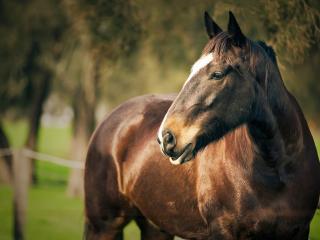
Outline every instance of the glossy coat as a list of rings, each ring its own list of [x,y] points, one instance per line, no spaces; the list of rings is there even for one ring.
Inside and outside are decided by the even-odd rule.
[[[150,95],[135,98],[124,103],[107,116],[93,134],[88,151],[85,169],[85,185],[86,239],[122,239],[122,228],[131,220],[135,220],[140,228],[142,239],[173,239],[174,235],[190,239],[308,239],[309,226],[318,202],[320,190],[320,166],[314,142],[302,112],[295,99],[284,86],[273,55],[269,53],[272,49],[261,43],[254,43],[231,34],[235,26],[229,26],[229,33],[223,33],[214,24],[209,26],[208,33],[211,38],[203,54],[216,51],[218,40],[225,45],[221,58],[227,57],[232,63],[242,54],[246,55],[244,43],[249,44],[256,58],[265,58],[263,64],[257,61],[248,63],[249,68],[241,68],[246,64],[245,60],[239,64],[239,72],[234,71],[225,77],[225,85],[229,86],[228,98],[224,97],[219,100],[232,99],[224,105],[224,116],[218,115],[221,124],[214,127],[209,124],[214,113],[215,120],[220,109],[215,109],[216,103],[201,111],[188,111],[185,105],[199,106],[197,94],[192,92],[193,86],[204,80],[214,66],[209,66],[188,82],[177,96],[173,95]],[[183,127],[187,129],[197,123],[201,133],[216,133],[218,137],[197,135],[193,139],[195,148],[191,160],[181,165],[171,165],[168,156],[163,155],[156,140],[160,125],[163,121],[164,129],[170,129],[176,136],[178,142],[185,132],[180,125],[180,120],[184,122]],[[245,113],[237,112],[237,106],[230,107],[230,102],[235,95],[238,101],[233,102],[251,110]],[[259,74],[265,74],[266,64],[270,64],[268,86],[264,85]],[[249,100],[241,99],[249,96],[237,91],[247,87],[253,90]],[[173,126],[174,118],[180,119]],[[231,45],[224,41],[232,41]],[[173,149],[179,154],[179,149]],[[250,67],[256,70],[251,72]]]

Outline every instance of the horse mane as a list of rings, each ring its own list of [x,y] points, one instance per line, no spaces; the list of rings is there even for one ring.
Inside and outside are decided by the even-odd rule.
[[[255,42],[262,47],[270,58],[274,64],[277,64],[276,55],[276,54],[273,48],[265,43],[264,41],[259,40]]]
[[[248,56],[243,56],[244,59],[249,58],[249,67],[254,74],[255,70],[259,62],[262,60],[266,62],[266,70],[268,73],[270,67],[268,63],[267,59],[270,59],[276,65],[276,55],[272,47],[268,46],[265,42],[261,41],[255,42],[247,38],[244,47],[249,50]],[[227,50],[232,46],[233,40],[231,35],[227,32],[221,32],[209,41],[202,51],[202,55],[207,55],[205,54],[213,53],[216,58],[220,58],[224,57]],[[224,59],[228,62],[230,59]]]

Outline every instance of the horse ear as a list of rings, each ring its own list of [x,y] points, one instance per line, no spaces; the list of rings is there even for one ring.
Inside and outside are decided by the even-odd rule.
[[[228,29],[228,33],[231,35],[235,45],[241,47],[245,43],[246,39],[246,38],[243,34],[236,19],[231,11],[229,11],[229,18]]]
[[[209,12],[205,11],[204,16],[205,24],[207,32],[208,35],[210,39],[211,39],[221,32],[222,32],[222,29],[216,24],[208,13]]]

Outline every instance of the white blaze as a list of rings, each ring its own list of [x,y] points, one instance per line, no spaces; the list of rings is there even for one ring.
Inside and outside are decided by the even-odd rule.
[[[206,55],[205,55],[201,57],[194,63],[191,69],[191,72],[185,84],[194,76],[202,69],[208,65],[209,63],[213,61],[214,57],[213,58],[213,53],[211,53]]]
[[[191,72],[188,78],[184,84],[184,85],[194,76],[202,69],[208,65],[214,59],[213,54],[214,53],[209,53],[209,54],[201,56],[193,65],[191,69]],[[163,140],[163,139],[162,135],[164,122],[166,121],[167,115],[167,113],[164,118],[158,131],[158,137],[162,146]]]

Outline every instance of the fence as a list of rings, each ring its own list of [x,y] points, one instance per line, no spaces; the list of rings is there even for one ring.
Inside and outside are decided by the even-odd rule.
[[[22,153],[25,157],[32,159],[36,159],[40,161],[44,161],[49,162],[66,167],[70,168],[79,169],[84,169],[84,166],[82,162],[78,161],[65,159],[50,155],[33,151],[29,149],[24,148],[22,149],[16,149],[2,148],[4,149],[0,149],[0,158],[10,155],[14,155],[14,153],[18,152]]]
[[[21,240],[25,239],[24,231],[26,218],[26,214],[28,194],[28,190],[30,183],[30,176],[31,168],[30,159],[35,159],[40,161],[44,161],[66,167],[80,170],[85,168],[83,162],[72,160],[65,159],[50,155],[33,151],[25,148],[21,149],[11,149],[8,148],[4,149],[0,149],[0,159],[6,156],[13,156],[13,179],[12,183],[14,195],[13,197],[14,201],[14,223],[13,227],[14,237],[15,240]]]

